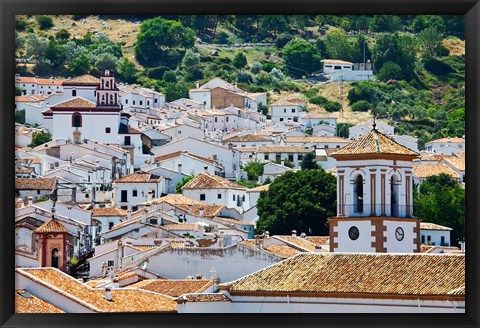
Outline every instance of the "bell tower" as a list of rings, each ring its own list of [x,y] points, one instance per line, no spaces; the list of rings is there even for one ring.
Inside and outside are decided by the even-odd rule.
[[[68,229],[58,221],[55,216],[55,206],[52,209],[52,218],[43,224],[35,230],[38,240],[38,258],[40,267],[54,267],[66,272],[67,250]]]
[[[96,91],[97,105],[98,108],[113,109],[119,109],[120,107],[118,103],[119,99],[118,98],[119,90],[115,83],[114,74],[108,70],[105,70],[101,75],[100,79],[100,83]]]
[[[420,219],[414,217],[413,202],[412,161],[418,157],[417,153],[399,144],[389,137],[377,131],[375,120],[371,131],[331,155],[337,162],[337,216],[329,219],[330,239],[330,250],[338,252],[383,252],[406,253],[418,252],[420,245]]]

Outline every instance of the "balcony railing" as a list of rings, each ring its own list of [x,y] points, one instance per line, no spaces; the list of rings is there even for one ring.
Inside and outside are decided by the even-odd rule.
[[[356,204],[337,205],[337,216],[354,217],[366,217],[370,216],[393,217],[399,217],[414,218],[413,205],[402,205],[380,204],[365,204],[360,203]]]

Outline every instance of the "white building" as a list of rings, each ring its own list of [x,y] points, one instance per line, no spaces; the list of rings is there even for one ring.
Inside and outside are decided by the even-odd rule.
[[[281,122],[286,122],[290,121],[295,122],[301,122],[302,118],[308,113],[305,110],[305,105],[301,103],[296,102],[292,102],[288,100],[283,100],[275,102],[271,106],[271,116],[272,122],[276,123]]]
[[[420,220],[413,217],[413,195],[412,162],[419,154],[399,144],[377,131],[374,124],[371,131],[331,155],[337,162],[337,217],[329,219],[330,239],[331,251],[340,252],[371,252],[408,253],[419,252],[420,244],[419,240]]]
[[[211,204],[218,204],[223,205],[229,208],[235,208],[241,213],[247,210],[257,204],[251,204],[247,192],[248,189],[242,186],[221,177],[205,173],[200,173],[194,178],[182,187],[182,193],[184,196]]]
[[[279,145],[277,146],[261,146],[257,147],[256,156],[256,160],[264,163],[269,162],[274,162],[281,163],[287,161],[291,162],[295,168],[299,168],[303,159],[306,154],[313,151],[313,147],[293,146],[285,146]]]
[[[358,124],[349,128],[349,138],[353,140],[355,140],[371,131],[371,127],[373,123],[373,120],[366,121],[368,122]],[[377,130],[381,133],[388,136],[392,136],[394,133],[394,127],[389,125],[385,123],[383,123],[377,120],[376,122],[375,122],[377,126]]]
[[[44,95],[53,94],[64,91],[62,86],[63,80],[59,79],[53,79],[53,77],[48,79],[32,77],[23,77],[16,73],[15,78],[15,86],[23,90],[22,95]]]
[[[351,82],[355,81],[372,80],[373,78],[373,74],[372,65],[369,60],[365,63],[355,63],[347,62],[342,60],[330,59],[322,59],[323,67],[323,73],[329,77],[331,81],[344,81]]]
[[[443,138],[434,140],[429,142],[425,144],[425,150],[432,153],[446,155],[451,155],[457,152],[465,152],[465,138],[448,137],[450,138]]]
[[[165,106],[165,95],[159,92],[155,91],[153,87],[149,89],[136,85],[128,86],[130,85],[119,85],[120,93],[119,92],[120,103],[125,107],[129,107],[129,106],[141,108],[161,108]]]
[[[450,232],[452,231],[452,228],[447,227],[432,223],[426,222],[420,222],[420,240],[421,244],[426,245],[451,246]]]
[[[164,178],[153,174],[140,171],[137,171],[114,181],[115,207],[116,207],[126,210],[131,210],[136,211],[138,208],[138,204],[155,198],[167,193],[165,180]]]
[[[465,313],[465,255],[411,254],[368,254],[304,253],[238,279],[219,285],[220,292],[216,298],[194,298],[180,297],[176,299],[179,313],[214,313],[220,311],[224,313],[446,313]],[[443,285],[438,281],[449,281]],[[401,294],[397,286],[402,286]],[[366,280],[370,283],[358,283]]]
[[[261,177],[259,177],[259,183],[264,184],[268,178],[272,183],[277,177],[278,177],[284,174],[286,172],[294,170],[290,168],[283,165],[278,164],[274,163],[268,163],[266,164],[265,164],[263,173]]]

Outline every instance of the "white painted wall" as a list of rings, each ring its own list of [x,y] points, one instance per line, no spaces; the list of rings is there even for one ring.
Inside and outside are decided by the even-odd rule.
[[[420,242],[424,244],[428,244],[429,238],[432,245],[441,246],[442,244],[442,237],[444,237],[445,241],[445,245],[446,243],[449,247],[451,242],[450,237],[450,231],[446,230],[425,230],[421,229],[420,232]]]
[[[371,246],[373,241],[374,243],[375,237],[371,235],[375,230],[375,225],[374,227],[368,219],[364,221],[339,221],[337,226],[334,227],[334,231],[338,233],[338,237],[334,237],[334,243],[338,243],[338,247],[334,252],[360,252],[371,253],[375,252],[375,248]],[[358,227],[359,233],[359,237],[355,240],[351,240],[348,233],[349,229],[354,226]]]
[[[416,228],[416,222],[394,221],[390,221],[384,220],[384,227],[386,227],[386,231],[383,232],[383,236],[386,237],[386,241],[383,243],[388,253],[412,253],[417,251],[417,244],[413,242],[417,237],[417,233],[414,233],[414,228]],[[395,231],[398,227],[402,228],[404,232],[404,237],[402,241],[398,241],[395,236]]]

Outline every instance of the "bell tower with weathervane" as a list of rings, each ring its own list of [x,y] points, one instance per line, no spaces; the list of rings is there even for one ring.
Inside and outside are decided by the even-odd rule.
[[[337,162],[337,216],[329,219],[330,245],[330,252],[372,252],[405,253],[420,252],[420,219],[413,216],[413,198],[412,161],[418,157],[417,153],[399,144],[389,137],[381,133],[376,129],[375,116],[372,130],[331,155]]]

